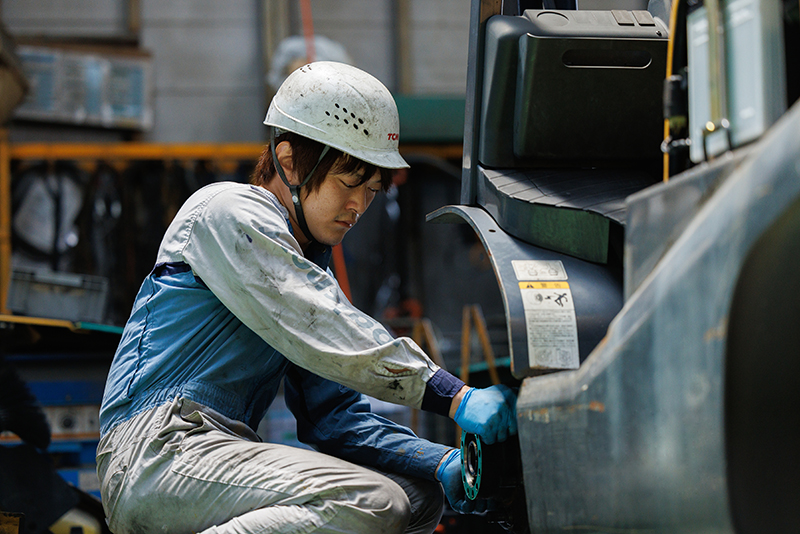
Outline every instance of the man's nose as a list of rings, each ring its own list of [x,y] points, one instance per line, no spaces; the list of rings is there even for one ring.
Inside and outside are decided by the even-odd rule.
[[[349,207],[355,211],[359,216],[363,214],[367,208],[369,203],[367,189],[366,187],[358,187],[353,190],[349,200]]]

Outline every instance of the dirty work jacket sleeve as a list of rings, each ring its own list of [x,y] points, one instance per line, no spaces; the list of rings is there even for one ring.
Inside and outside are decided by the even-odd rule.
[[[416,408],[421,405],[427,382],[439,369],[413,341],[407,338],[394,339],[382,325],[350,304],[331,275],[303,257],[299,245],[290,232],[287,220],[273,195],[261,188],[233,183],[239,187],[218,188],[216,193],[196,202],[185,205],[163,242],[159,261],[185,261],[193,271],[236,317],[290,361],[323,377],[379,399]]]
[[[313,446],[322,452],[362,465],[377,468],[384,471],[434,480],[436,467],[441,459],[451,448],[419,438],[409,429],[372,412],[368,399],[363,395],[346,387],[320,377],[304,369],[290,364],[285,381],[285,396],[287,405],[297,420],[298,440]]]

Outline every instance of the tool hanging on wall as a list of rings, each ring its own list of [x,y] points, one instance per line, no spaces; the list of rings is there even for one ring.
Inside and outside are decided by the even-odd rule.
[[[69,255],[78,243],[77,219],[82,207],[84,180],[79,170],[69,162],[52,161],[23,168],[16,174],[12,190],[12,207],[13,217],[11,223],[15,244],[25,251],[32,260],[46,262],[49,268],[56,271],[66,268],[65,262],[70,260]]]

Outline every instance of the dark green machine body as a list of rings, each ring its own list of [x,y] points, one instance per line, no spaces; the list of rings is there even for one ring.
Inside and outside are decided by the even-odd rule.
[[[513,374],[522,380],[517,407],[522,494],[524,514],[509,508],[515,532],[586,532],[750,533],[800,531],[800,411],[793,408],[800,385],[800,255],[800,108],[796,103],[757,141],[675,175],[668,183],[661,182],[662,88],[666,70],[667,27],[640,11],[581,12],[540,9],[521,13],[480,0],[473,0],[461,205],[442,208],[429,218],[446,222],[460,217],[471,224],[489,251],[506,308]],[[574,303],[581,362],[574,370],[537,368],[527,305],[510,263],[545,258],[565,264],[569,286],[582,288]],[[492,461],[503,455],[465,443],[464,457],[481,460],[481,486]],[[465,459],[465,487],[476,491],[477,473]]]
[[[486,22],[482,102],[481,106],[479,160],[483,166],[491,168],[528,168],[552,165],[571,167],[605,165],[630,166],[631,162],[659,156],[661,101],[651,96],[660,95],[666,58],[667,29],[650,16],[639,25],[630,11],[624,18],[609,11],[574,11],[528,10],[520,16],[494,16]],[[655,127],[642,131],[641,124],[654,123]]]

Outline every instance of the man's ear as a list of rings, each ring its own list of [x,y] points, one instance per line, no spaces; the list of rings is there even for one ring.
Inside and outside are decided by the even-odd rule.
[[[294,172],[292,153],[292,145],[287,141],[281,141],[275,148],[277,161],[281,166],[290,184],[297,185],[299,184]]]

